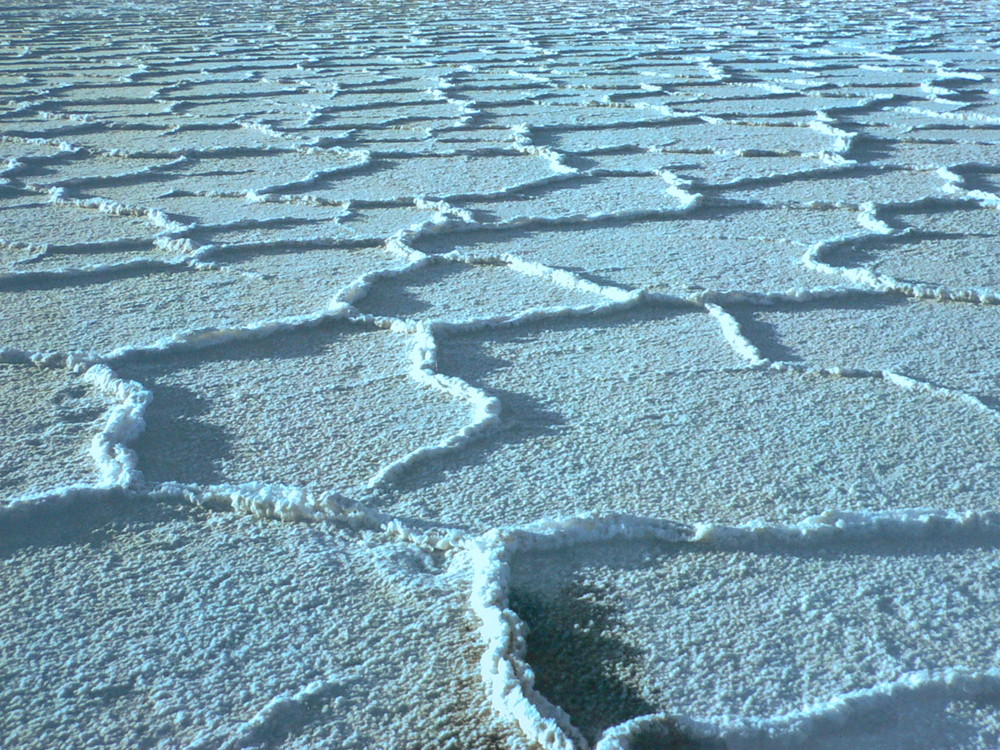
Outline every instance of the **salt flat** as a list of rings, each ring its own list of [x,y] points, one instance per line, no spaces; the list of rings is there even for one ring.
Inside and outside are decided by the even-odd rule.
[[[1000,312],[1000,10],[995,2],[619,2],[367,3],[86,0],[6,5],[0,12],[0,727],[2,748],[100,747],[613,750],[676,748],[989,750],[1000,746],[1000,612],[996,576],[1000,546]]]

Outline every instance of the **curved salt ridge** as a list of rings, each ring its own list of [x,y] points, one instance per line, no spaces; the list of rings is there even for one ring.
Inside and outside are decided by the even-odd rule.
[[[599,295],[618,303],[631,303],[638,302],[644,293],[640,290],[632,291],[614,286],[598,284],[583,278],[579,274],[563,269],[554,268],[538,262],[524,260],[512,254],[505,254],[495,259],[518,273],[544,279],[566,288]],[[478,256],[466,260],[462,254],[454,252],[441,257],[449,257],[466,262],[490,262],[491,258],[484,259]]]
[[[398,319],[379,319],[375,316],[357,316],[349,301],[359,300],[370,284],[367,277],[338,296],[357,319],[387,322],[392,330],[415,335],[415,340],[411,354],[412,367],[409,374],[415,381],[439,390],[470,404],[473,410],[470,422],[455,433],[434,444],[420,447],[381,468],[367,483],[366,490],[374,490],[391,482],[414,465],[431,458],[462,449],[496,426],[499,421],[502,407],[499,399],[457,377],[445,375],[437,371],[437,335],[452,332],[463,332],[520,325],[527,322],[587,316],[596,312],[604,313],[633,307],[642,302],[643,293],[600,287],[566,274],[566,280],[571,287],[591,291],[590,286],[596,287],[603,296],[611,297],[613,301],[584,306],[530,309],[515,315],[451,321],[439,320],[413,323]],[[424,256],[402,271],[375,272],[380,276],[395,275],[432,262],[451,259],[444,256]],[[551,275],[559,279],[559,272],[534,263],[528,275]],[[678,298],[669,302],[684,305],[685,301]],[[515,260],[509,263],[512,269],[517,270]]]
[[[548,161],[550,167],[554,172],[564,174],[578,174],[579,170],[564,163],[564,155],[546,146],[538,146],[531,140],[531,126],[527,124],[520,124],[511,128],[515,149],[521,153],[540,156]]]
[[[244,129],[261,133],[277,139],[295,141],[290,136],[290,134],[277,130],[266,123],[259,120],[249,120],[237,118],[234,123]]]
[[[278,695],[268,702],[255,716],[245,723],[223,743],[217,746],[219,750],[231,750],[268,744],[268,740],[281,728],[285,721],[311,708],[329,698],[342,695],[344,691],[342,678],[330,680],[316,680],[304,686],[294,693],[289,692]]]
[[[413,203],[418,207],[435,207],[438,211],[432,218],[396,232],[387,239],[384,247],[405,260],[414,260],[427,257],[427,254],[415,248],[414,244],[422,238],[444,234],[457,229],[466,229],[479,227],[478,223],[470,223],[471,216],[466,212],[444,212],[438,207],[443,206],[451,207],[447,200],[429,202],[421,198],[419,203]]]
[[[413,202],[414,207],[420,209],[436,211],[438,215],[449,218],[454,219],[467,224],[477,224],[471,211],[453,205],[447,200],[443,199],[431,200],[421,197],[416,197]]]
[[[510,580],[509,560],[520,549],[552,549],[581,543],[605,541],[623,536],[627,538],[651,538],[669,542],[682,541],[692,533],[692,529],[667,522],[656,524],[651,522],[637,534],[629,525],[632,517],[614,516],[603,519],[583,517],[562,521],[540,522],[521,530],[496,530],[470,543],[469,553],[474,571],[470,597],[470,608],[481,620],[480,633],[486,647],[480,663],[481,674],[495,710],[519,727],[526,739],[544,750],[579,750],[589,745],[563,710],[551,703],[534,689],[534,672],[526,660],[525,625],[508,604]]]
[[[53,181],[45,180],[30,180],[25,183],[29,187],[39,189],[49,188],[53,192],[58,191],[63,192],[69,189],[77,189],[98,186],[105,186],[121,181],[127,181],[134,177],[155,175],[168,171],[171,167],[178,166],[184,163],[180,158],[174,160],[135,169],[131,171],[119,172],[109,175],[89,175],[61,178]],[[68,150],[72,153],[83,152],[83,148],[70,146]]]
[[[835,266],[823,260],[825,254],[843,248],[849,248],[858,242],[873,236],[888,236],[903,237],[918,233],[911,228],[896,229],[877,216],[879,209],[886,207],[869,202],[861,205],[858,218],[859,224],[871,233],[866,235],[843,235],[815,243],[807,249],[801,258],[802,264],[808,269],[830,275],[837,276],[880,292],[895,292],[912,298],[945,301],[969,302],[979,304],[1000,304],[1000,291],[988,288],[954,289],[931,283],[907,282],[886,274],[877,273],[866,267]],[[982,205],[973,198],[962,199],[948,203],[931,197],[912,202],[892,205],[914,207],[925,205]]]
[[[407,247],[403,240],[397,237],[394,243],[387,243],[387,247],[400,253],[404,260],[408,261],[407,265],[394,269],[377,270],[367,273],[356,279],[339,291],[329,303],[330,310],[339,309],[344,305],[350,306],[350,315],[359,319],[376,318],[378,316],[365,316],[355,308],[354,304],[366,297],[374,284],[383,279],[401,276],[434,263],[443,256],[429,256]]]
[[[906,391],[922,393],[949,400],[955,400],[995,416],[1000,416],[997,410],[975,395],[964,390],[943,386],[921,379],[884,369],[874,370],[839,367],[818,367],[792,362],[772,360],[764,356],[744,331],[738,320],[721,305],[707,300],[701,302],[709,314],[719,322],[724,337],[738,355],[746,359],[751,367],[765,367],[775,371],[838,377],[884,380]],[[856,299],[858,295],[851,290],[832,289],[829,294],[812,296],[769,295],[749,301],[742,295],[726,302],[751,302],[766,305],[782,302],[809,302],[821,299]],[[880,296],[878,292],[872,296]]]
[[[94,209],[102,213],[118,216],[126,216],[144,219],[149,222],[152,226],[165,232],[180,232],[190,228],[190,225],[181,222],[171,217],[164,211],[154,208],[148,208],[126,204],[99,197],[83,198],[66,198],[65,189],[61,187],[55,187],[50,190],[50,202],[64,204],[89,209]]]
[[[689,740],[721,740],[732,748],[802,748],[803,744],[843,730],[865,716],[889,713],[896,705],[933,699],[995,702],[1000,698],[1000,669],[974,670],[954,666],[948,669],[907,673],[893,681],[880,683],[870,688],[842,694],[822,703],[813,704],[799,711],[763,720],[744,720],[725,718],[714,720],[698,720],[657,715],[638,718],[609,730],[595,746],[593,750],[632,750],[632,739],[651,729],[659,729],[665,726],[676,727]]]
[[[463,550],[468,542],[465,532],[458,529],[417,528],[410,522],[397,517],[379,512],[340,492],[328,492],[317,494],[303,487],[261,482],[233,484],[201,485],[166,482],[144,490],[143,495],[181,498],[189,502],[214,510],[221,510],[262,519],[294,523],[318,523],[331,522],[345,525],[351,529],[378,532],[388,539],[408,543],[427,551],[445,552]],[[0,520],[5,510],[0,506]]]
[[[0,175],[10,178],[16,178],[23,172],[36,165],[57,164],[71,158],[79,150],[71,147],[51,154],[23,155],[8,159],[6,168],[0,171]]]
[[[804,374],[861,379],[884,380],[908,392],[923,393],[942,399],[957,401],[994,416],[1000,418],[999,412],[974,394],[959,389],[943,386],[924,380],[887,370],[871,370],[859,368],[839,367],[818,367],[791,362],[764,360],[758,364],[778,372],[793,372]]]
[[[573,546],[632,540],[689,545],[713,549],[769,550],[776,545],[820,550],[825,545],[893,540],[963,539],[1000,541],[1000,513],[948,512],[924,508],[880,513],[830,511],[792,524],[755,523],[737,526],[703,523],[692,525],[620,514],[605,516],[586,515],[557,520],[540,521],[524,527],[494,530],[467,543],[474,572],[469,605],[480,620],[480,633],[486,647],[479,666],[495,710],[520,729],[526,740],[545,750],[586,750],[590,747],[564,711],[547,700],[534,688],[534,673],[526,657],[525,625],[509,606],[510,560],[521,550],[555,551]],[[897,702],[932,697],[959,699],[1000,697],[1000,669],[979,671],[953,668],[932,672],[917,672],[867,689],[846,693],[795,712],[760,720],[744,720],[732,717],[693,718],[664,713],[644,716],[606,730],[592,750],[629,750],[643,730],[667,728],[684,736],[676,739],[737,741],[752,746],[802,748],[802,742],[839,729],[861,713],[885,710]]]
[[[875,234],[889,235],[895,233],[896,229],[879,217],[878,212],[880,207],[872,202],[867,202],[859,206],[859,211],[857,219],[860,225]]]
[[[801,178],[844,177],[865,169],[865,166],[857,163],[838,163],[828,163],[789,174],[777,172],[764,176],[756,176],[733,179],[727,182],[714,182],[703,186],[718,189],[735,190],[769,186],[779,184],[790,177]],[[718,149],[709,153],[721,156],[752,157],[763,153],[756,149],[743,149],[736,152],[725,149]],[[765,155],[792,156],[803,158],[816,155],[802,154],[783,154],[779,152],[763,151]],[[734,200],[723,197],[713,199],[717,201]],[[814,205],[832,205],[817,200]],[[735,200],[736,203],[742,205],[747,201]]]
[[[766,300],[785,300],[816,299],[827,293],[821,290],[807,289],[800,292],[790,292],[784,296],[777,294],[734,293],[720,292],[703,292],[696,297],[703,300],[710,298],[724,304],[729,301],[740,299],[757,301]],[[748,343],[735,320],[723,310],[715,316],[725,331],[729,327],[727,337],[735,348]],[[570,91],[573,87],[560,75],[553,74],[544,76],[533,73],[522,73],[518,71],[509,71],[510,76],[518,76],[539,81],[543,81],[551,85],[553,89],[558,89],[562,91]],[[925,113],[929,115],[948,119],[959,120],[1000,121],[1000,118],[989,118],[970,111],[942,113],[927,109]],[[304,60],[298,64],[298,68],[303,71],[312,69],[317,70],[323,70],[322,65],[331,61],[315,56],[304,57],[300,53],[296,58]],[[720,81],[734,78],[733,72],[709,60],[705,66],[705,71]],[[809,36],[815,35],[816,31],[807,27],[795,40],[804,44],[797,52],[803,52],[807,47],[816,41]],[[19,57],[42,59],[45,54],[45,49],[31,49],[25,45],[23,51],[19,53]],[[914,29],[903,26],[897,29],[893,28],[893,32],[899,39],[908,38],[913,41]],[[39,101],[33,106],[38,109],[46,105],[41,100],[42,94],[51,95],[59,89],[64,88],[68,89],[71,85],[67,84],[66,86],[52,87],[46,91],[38,90]],[[411,66],[415,65],[412,50],[408,50],[406,56],[395,57],[396,64]],[[131,80],[140,80],[149,76],[142,72],[143,69],[150,70],[141,64],[138,69],[121,78],[127,78]],[[873,56],[897,61],[902,63],[908,59],[917,62],[916,58],[905,58],[899,55],[890,55],[882,53],[867,53]],[[165,55],[164,59],[168,61],[170,56],[169,47],[159,50],[150,45],[144,51],[149,52],[154,52]],[[806,60],[798,60],[795,62],[803,67],[811,67],[821,70],[824,66],[816,64]],[[742,75],[744,69],[748,67],[745,59],[740,67],[733,66],[731,70],[735,72],[736,80]],[[74,119],[78,121],[86,121],[90,119],[86,116],[68,116],[55,114],[54,117],[60,117],[60,119]],[[543,48],[533,47],[530,40],[524,42],[524,48],[534,54]],[[939,63],[936,70],[939,76],[953,75],[953,71],[945,71]],[[148,73],[161,75],[167,70],[168,65],[163,65]],[[710,39],[706,41],[706,46],[710,48],[721,46],[716,37],[714,41]],[[934,42],[934,37],[928,34],[917,35],[926,42]],[[179,109],[185,105],[183,101],[174,101],[169,105]],[[418,39],[423,44],[433,44],[431,37]],[[24,353],[17,353],[7,349],[11,352],[10,356],[15,357],[22,354],[30,359],[31,355]],[[711,27],[705,27],[709,34],[713,36],[719,32]],[[251,723],[261,717],[273,704],[269,704]],[[284,694],[275,700],[279,700],[296,697],[294,695]],[[622,739],[622,747],[626,746],[628,732],[626,731]],[[857,294],[870,293],[883,293],[879,290],[872,288],[870,292],[857,292]],[[842,290],[832,289],[828,294],[846,293]],[[842,46],[853,52],[853,42]],[[309,125],[323,122],[318,118],[312,121],[306,121]],[[280,706],[274,706],[276,719],[281,710]],[[28,108],[28,102],[20,102],[19,106],[24,109]],[[335,300],[333,306],[333,310],[339,310],[338,304]],[[913,20],[923,23],[919,16],[914,16]],[[837,60],[831,60],[831,66],[841,63]],[[982,200],[982,196],[974,196],[968,193],[967,197],[975,197]],[[210,75],[211,71],[207,66],[204,73]],[[321,110],[314,109],[313,114],[318,115]],[[4,350],[0,350],[0,358],[4,357]],[[249,723],[244,728],[253,731]],[[611,32],[618,33],[620,29],[614,28]],[[831,266],[836,274],[840,269]],[[448,86],[442,85],[440,90],[444,91]],[[664,52],[669,48],[665,43],[663,47]],[[175,62],[182,62],[182,58],[178,57]],[[608,95],[609,102],[615,95]],[[287,137],[287,133],[281,132],[282,137]],[[833,42],[834,49],[838,48],[837,43]],[[752,355],[752,350],[747,349],[747,353]],[[290,92],[296,89],[285,89]],[[817,50],[820,55],[823,50]],[[732,321],[732,323],[727,322],[727,318]],[[934,676],[928,676],[932,681]],[[609,732],[605,737],[611,737]],[[425,60],[425,64],[432,64]],[[152,96],[164,95],[160,93]],[[959,678],[964,679],[967,675],[963,678],[960,674]],[[822,79],[817,79],[818,84]],[[549,54],[556,56],[554,52]],[[537,275],[545,275],[543,272]],[[268,717],[262,717],[266,721]],[[308,690],[310,685],[304,689]],[[530,60],[524,63],[529,64]],[[661,52],[657,48],[657,53]],[[770,85],[765,83],[760,85]],[[389,154],[394,152],[385,152]]]
[[[434,194],[433,197],[439,200],[456,203],[473,199],[478,200],[501,199],[526,189],[544,187],[572,179],[580,174],[576,169],[572,171],[562,171],[554,170],[552,175],[525,182],[507,186],[491,191],[481,192]],[[392,152],[392,156],[398,156],[398,152]],[[510,152],[505,152],[507,156]]]
[[[719,322],[724,337],[738,355],[748,360],[750,366],[765,366],[772,362],[763,356],[760,351],[745,335],[738,321],[727,311],[722,307],[713,303],[705,303],[705,308],[711,316]]]
[[[274,519],[289,522],[315,522],[323,520],[360,521],[365,528],[380,529],[383,523],[381,518],[370,518],[368,513],[360,506],[356,505],[339,493],[328,493],[319,496],[305,488],[293,486],[260,482],[234,484],[200,485],[166,482],[156,486],[153,492],[182,497],[198,504],[264,519]]]
[[[670,170],[663,169],[656,172],[668,185],[667,193],[678,200],[680,204],[677,211],[681,212],[698,207],[704,201],[704,196],[690,189],[694,183],[690,180],[684,179]]]
[[[145,426],[143,415],[146,407],[152,399],[152,393],[137,382],[120,379],[111,368],[104,365],[95,365],[85,372],[83,378],[121,403],[108,412],[104,428],[92,439],[91,452],[100,473],[102,487],[132,487],[142,482],[142,476],[137,467],[138,457],[128,446],[141,434]]]
[[[467,226],[451,225],[445,228],[459,231],[474,231],[478,229],[535,228],[566,226],[580,226],[612,220],[632,219],[637,220],[676,217],[702,205],[705,196],[690,189],[695,183],[666,169],[644,170],[595,169],[561,174],[489,193],[463,194],[449,195],[439,201],[428,201],[417,198],[417,205],[426,204],[433,208],[437,202],[449,207],[441,213],[462,219]],[[481,201],[508,197],[527,190],[570,182],[576,177],[659,177],[667,184],[666,194],[678,200],[678,206],[660,208],[572,214],[560,216],[546,216],[535,214],[514,217],[486,223],[475,220],[471,212],[451,205],[450,201],[460,202],[472,200]]]
[[[992,192],[968,188],[967,177],[961,172],[966,171],[974,171],[978,168],[985,168],[989,169],[988,165],[976,164],[958,164],[939,168],[936,173],[946,181],[944,189],[946,193],[954,194],[964,198],[975,200],[985,208],[1000,208],[1000,194]]]
[[[0,362],[7,364],[33,364],[37,366],[44,367],[60,368],[65,366],[66,360],[65,356],[52,353],[45,353],[33,352],[7,347],[0,347]]]
[[[138,256],[129,260],[115,263],[95,263],[79,266],[65,266],[40,272],[29,271],[0,274],[0,279],[19,278],[29,279],[92,274],[134,268],[167,268],[186,264],[211,250],[211,246],[198,245],[189,238],[178,235],[190,227],[174,220],[161,210],[132,206],[101,198],[68,198],[63,187],[53,187],[48,191],[49,201],[54,204],[69,205],[110,215],[140,218],[149,222],[152,228],[162,230],[151,237],[153,247],[169,256],[177,256],[172,259],[153,256]],[[133,240],[127,238],[96,243],[77,243],[65,245],[37,245],[38,251],[30,257],[14,262],[19,265],[26,265],[44,258],[74,250],[97,251],[132,250],[135,244]],[[0,242],[0,246],[23,247],[19,245]]]
[[[726,82],[734,80],[733,75],[722,66],[715,63],[709,59],[707,59],[699,63],[702,68],[711,80],[718,82]]]
[[[432,322],[427,324],[419,323],[414,333],[415,339],[411,354],[410,376],[414,381],[434,388],[466,402],[473,408],[470,422],[457,432],[430,446],[421,446],[402,457],[382,467],[368,482],[367,489],[373,489],[387,483],[414,464],[423,460],[462,448],[493,427],[499,422],[501,410],[500,400],[458,378],[437,373],[437,344],[434,334],[436,329],[448,326],[439,322]]]
[[[830,165],[852,165],[858,163],[849,157],[855,141],[858,137],[858,133],[846,130],[837,126],[837,120],[824,111],[819,111],[814,120],[809,123],[809,127],[818,132],[834,138],[834,143],[830,152],[824,152],[820,154],[821,158]]]
[[[703,201],[702,194],[689,191],[684,187],[671,185],[664,192],[677,199],[681,205],[673,207],[589,213],[578,213],[559,216],[525,215],[488,223],[478,222],[464,228],[455,228],[455,231],[474,231],[485,228],[493,230],[516,229],[528,230],[565,227],[582,227],[602,224],[607,222],[628,220],[635,221],[651,220],[678,217],[701,205]],[[652,174],[639,174],[638,176],[659,176],[659,172]],[[686,185],[691,183],[681,181]]]
[[[111,371],[73,380],[89,384],[88,392],[101,396],[102,407],[95,409],[97,421],[104,420],[100,428],[95,426],[80,435],[84,447],[89,433],[89,448],[80,455],[83,465],[75,477],[37,481],[27,492],[22,486],[19,494],[13,494],[20,483],[14,475],[6,484],[7,496],[0,498],[0,537],[7,517],[12,520],[37,512],[47,512],[80,499],[85,500],[102,494],[106,489],[127,487],[132,478],[130,472],[134,467],[134,457],[127,448],[119,449],[119,441],[133,439],[134,417],[141,414],[144,391],[138,384],[118,380]],[[20,371],[31,378],[31,370],[62,371],[63,376],[68,374],[64,357],[0,349],[0,362],[20,365]],[[6,444],[13,452],[12,458],[17,458],[20,451],[32,452],[27,443],[7,439]],[[23,404],[27,414],[34,414],[33,419],[45,420],[29,404]],[[35,467],[45,472],[48,461],[60,461],[59,457],[49,453],[42,466]],[[13,432],[5,437],[9,438],[21,431],[15,421],[8,426]],[[46,429],[46,434],[62,425],[58,421]],[[58,395],[47,403],[59,404]],[[36,427],[41,430],[45,422],[37,422]],[[22,404],[15,401],[14,410],[19,409]],[[13,515],[5,516],[6,511],[16,511]],[[17,463],[8,466],[7,474]],[[98,476],[96,483],[92,478],[95,472]]]
[[[282,332],[317,326],[328,320],[348,319],[351,307],[345,303],[330,303],[329,309],[311,314],[259,321],[241,327],[215,328],[211,327],[185,330],[167,336],[147,346],[123,346],[108,352],[95,355],[76,353],[71,353],[68,357],[69,366],[78,368],[90,365],[125,360],[131,357],[157,352],[177,352],[197,350],[231,342],[250,341],[268,337]]]
[[[644,295],[650,300],[664,298],[669,300],[680,299],[700,307],[710,304],[721,306],[733,304],[753,304],[766,306],[783,303],[801,303],[830,300],[844,300],[886,297],[895,293],[863,287],[837,285],[819,287],[797,288],[784,291],[759,292],[747,291],[729,291],[707,290],[694,292],[684,297],[648,292]]]
[[[455,121],[455,127],[466,127],[472,124],[476,116],[482,114],[477,104],[474,100],[459,97],[449,96],[444,91],[453,88],[454,84],[442,78],[439,83],[439,88],[433,93],[448,104],[457,108],[458,112],[458,116]]]
[[[369,528],[381,528],[393,518],[372,513],[352,503],[341,493],[316,494],[300,487],[259,482],[202,486],[169,482],[158,485],[158,492],[178,493],[201,502],[222,502],[231,510],[259,517],[293,521],[311,521],[341,517],[364,518]],[[497,423],[501,401],[457,378],[435,372],[437,351],[433,330],[456,325],[436,322],[411,330],[405,321],[392,320],[392,330],[415,334],[410,374],[413,379],[469,403],[473,408],[472,421],[458,432],[433,445],[420,447],[381,468],[367,483],[364,489],[371,490],[390,481],[410,466],[429,457],[460,449]],[[105,429],[93,439],[92,452],[106,484],[130,487],[142,484],[142,474],[137,468],[137,456],[128,446],[144,430],[143,411],[154,396],[139,383],[121,380],[106,364],[92,364],[84,376],[124,403],[110,412]],[[66,365],[79,370],[94,362],[123,360],[146,353],[190,351],[235,341],[254,340],[336,319],[365,321],[372,316],[361,316],[346,299],[362,293],[371,276],[399,273],[393,271],[370,274],[336,296],[328,311],[312,315],[258,322],[242,328],[192,330],[175,334],[146,347],[123,347],[99,357],[70,354]],[[486,319],[456,324],[460,328],[514,324],[526,319],[592,311],[595,306],[549,311],[529,311],[512,319]],[[436,260],[425,256],[406,269]],[[394,528],[399,535],[406,525],[397,520]],[[420,536],[407,532],[415,540]]]
[[[883,369],[880,374],[883,379],[905,390],[913,392],[922,392],[945,398],[956,399],[977,409],[997,415],[998,411],[981,399],[973,394],[962,390],[943,386],[909,376]]]
[[[963,110],[951,111],[940,111],[911,105],[898,107],[901,112],[913,114],[925,117],[943,120],[949,120],[990,124],[1000,124],[1000,116],[995,116],[985,115],[972,111]]]
[[[351,150],[338,147],[324,150],[349,153],[359,157],[359,161],[346,165],[312,172],[307,176],[301,179],[273,185],[255,188],[254,192],[260,195],[292,193],[303,192],[322,183],[326,179],[358,170],[372,163],[373,157],[372,152],[368,150]]]
[[[480,663],[481,675],[495,711],[517,726],[528,741],[545,750],[574,750],[587,746],[584,738],[572,725],[568,715],[534,689],[534,674],[526,659],[525,625],[508,606],[509,570],[507,541],[501,532],[496,532],[469,550],[474,572],[471,589],[470,605],[473,612],[481,620],[480,633],[486,647]]]

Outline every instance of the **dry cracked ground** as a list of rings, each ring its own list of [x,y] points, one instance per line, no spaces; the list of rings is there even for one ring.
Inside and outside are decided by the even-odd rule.
[[[1000,143],[1000,11],[994,1],[527,2],[252,0],[51,0],[0,7],[0,747],[9,748],[363,748],[481,750],[644,750],[674,748],[987,750],[1000,744]]]

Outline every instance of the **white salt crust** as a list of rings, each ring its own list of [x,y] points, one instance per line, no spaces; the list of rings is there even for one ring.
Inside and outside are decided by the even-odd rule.
[[[492,376],[534,367],[555,387],[572,378],[545,369],[564,354],[627,392],[637,365],[665,353],[652,350],[625,362],[608,331],[625,319],[650,329],[665,311],[698,316],[719,340],[683,367],[690,377],[780,377],[806,392],[837,384],[844,409],[868,395],[905,406],[914,430],[924,415],[942,436],[988,435],[998,414],[990,322],[1000,294],[990,243],[999,233],[1000,167],[995,160],[1000,91],[981,6],[950,0],[942,8],[812,6],[791,23],[784,9],[620,4],[601,9],[514,4],[456,12],[446,0],[405,9],[348,7],[314,23],[308,8],[198,8],[181,0],[130,18],[97,1],[68,10],[11,8],[0,13],[11,29],[0,78],[0,363],[12,371],[13,469],[0,462],[0,522],[46,524],[102,502],[192,502],[207,510],[328,527],[370,545],[371,558],[401,581],[413,572],[392,555],[444,555],[456,569],[439,584],[453,602],[466,595],[484,645],[479,674],[498,728],[466,733],[472,710],[441,717],[432,695],[386,711],[384,746],[468,747],[583,748],[589,744],[568,713],[535,688],[524,624],[509,606],[509,565],[519,552],[638,540],[702,549],[779,546],[820,550],[845,542],[994,539],[999,531],[988,497],[965,485],[926,496],[915,478],[895,496],[797,521],[795,516],[726,526],[681,503],[668,521],[622,515],[576,516],[582,505],[535,514],[508,488],[552,458],[486,475],[470,497],[433,494],[483,464],[516,435],[525,396]],[[640,715],[607,730],[594,748],[633,748],[658,730],[738,748],[822,746],[857,716],[900,713],[926,700],[1000,700],[1000,672],[957,667],[914,672],[773,717]],[[334,675],[283,686],[203,746],[371,746],[370,725],[336,726],[328,741],[303,718],[315,705],[357,699],[346,681]],[[489,343],[575,324],[592,325],[594,352],[576,338],[533,363],[515,356],[457,374],[451,369],[461,339]],[[321,340],[329,328],[356,333],[386,360],[346,362],[350,334],[322,376],[276,364],[282,343]],[[157,408],[177,409],[175,427],[230,435],[205,448],[206,465],[174,478]],[[982,439],[968,477],[991,478],[996,447]],[[176,362],[195,370],[211,361],[231,363],[199,379],[170,381]],[[263,444],[292,423],[305,424],[292,448]],[[536,477],[531,508],[545,507],[548,477]],[[249,391],[219,412],[242,371]],[[90,737],[106,716],[96,707],[77,738]],[[332,427],[339,412],[357,415],[345,437]],[[275,413],[254,411],[254,399],[283,399]],[[241,425],[240,417],[259,413],[263,424]],[[936,510],[906,510],[926,498]]]

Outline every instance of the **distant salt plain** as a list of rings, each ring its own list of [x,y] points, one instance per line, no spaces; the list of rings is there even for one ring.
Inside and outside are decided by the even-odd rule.
[[[972,750],[1000,745],[1000,133],[1000,10],[995,2],[490,2],[104,2],[9,4],[0,11],[0,644],[0,747],[545,749],[756,748]]]

